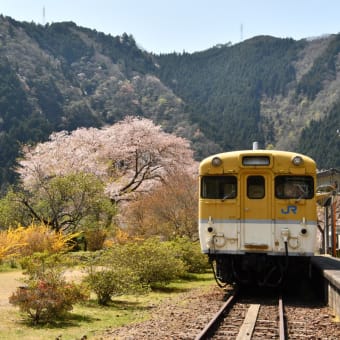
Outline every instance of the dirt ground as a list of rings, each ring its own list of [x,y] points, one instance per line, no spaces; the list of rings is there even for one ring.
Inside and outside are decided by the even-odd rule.
[[[16,272],[10,272],[0,273],[0,308],[4,306],[9,307],[7,306],[11,306],[8,301],[10,295],[15,291],[17,287],[23,285],[23,282],[19,280],[25,277],[24,276],[21,272],[14,271]]]

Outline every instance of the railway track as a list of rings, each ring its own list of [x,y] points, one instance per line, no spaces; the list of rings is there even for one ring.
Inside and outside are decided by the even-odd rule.
[[[206,332],[202,335],[202,331],[215,314],[225,303],[227,292],[212,286],[208,291],[195,290],[189,293],[182,293],[170,300],[165,300],[158,306],[150,307],[151,318],[143,322],[137,323],[114,329],[108,329],[103,333],[98,334],[98,339],[146,340],[153,339],[202,339],[207,338],[218,339],[218,337],[225,339],[236,339],[249,309],[250,305],[260,305],[255,326],[252,333],[252,339],[280,339],[279,324],[279,300],[274,291],[251,289],[246,291],[242,291],[223,313],[220,322],[221,328],[215,332]],[[318,297],[305,292],[310,285],[304,285],[302,290],[286,291],[284,297],[284,314],[286,322],[286,327],[280,327],[287,330],[289,339],[317,339],[340,340],[340,324],[333,313]],[[227,288],[228,297],[233,291],[233,286]]]
[[[282,340],[286,339],[286,331],[284,313],[284,305],[281,297],[275,300],[271,299],[256,303],[256,301],[248,301],[244,299],[239,299],[236,291],[224,304],[202,331],[201,333],[197,335],[196,340],[215,339],[234,339],[238,340],[257,339],[277,339]]]

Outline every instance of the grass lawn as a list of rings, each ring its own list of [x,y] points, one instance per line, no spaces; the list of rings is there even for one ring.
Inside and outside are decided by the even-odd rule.
[[[27,321],[25,315],[21,315],[18,308],[13,306],[8,303],[8,298],[11,294],[21,283],[17,280],[23,275],[18,271],[0,273],[0,339],[13,340],[21,339],[26,340],[40,340],[55,339],[60,335],[62,340],[73,339],[79,339],[86,335],[88,339],[99,339],[102,332],[108,328],[112,329],[129,323],[142,321],[148,319],[150,314],[150,308],[164,299],[189,290],[200,287],[204,288],[215,284],[212,274],[205,274],[193,275],[191,279],[174,282],[162,289],[144,295],[136,296],[121,296],[114,300],[110,306],[103,307],[98,305],[95,300],[91,300],[85,304],[81,305],[75,305],[73,310],[65,320],[52,325],[36,326],[31,326]]]

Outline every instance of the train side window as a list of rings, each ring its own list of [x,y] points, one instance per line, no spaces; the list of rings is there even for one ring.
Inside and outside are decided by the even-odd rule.
[[[260,199],[264,198],[265,194],[265,181],[264,177],[260,176],[248,176],[247,181],[247,197],[251,199]]]
[[[201,182],[201,198],[220,199],[234,199],[237,195],[237,178],[234,176],[203,176]]]
[[[281,199],[287,199],[291,198],[298,199],[310,199],[314,197],[314,182],[313,177],[309,176],[277,176],[275,179],[275,197]]]

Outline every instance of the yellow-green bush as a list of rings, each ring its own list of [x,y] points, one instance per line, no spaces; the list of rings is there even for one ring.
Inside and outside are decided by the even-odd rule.
[[[139,280],[138,276],[128,268],[124,267],[116,267],[111,266],[107,267],[90,268],[89,273],[85,278],[83,282],[87,284],[97,297],[98,304],[103,305],[107,305],[111,301],[112,297],[117,296],[124,294],[131,294],[140,293],[146,291],[148,287],[143,287]]]
[[[187,268],[184,262],[178,255],[178,253],[171,243],[167,242],[162,242],[155,238],[151,238],[144,241],[134,242],[128,242],[124,244],[117,244],[110,249],[102,253],[93,263],[96,267],[102,267],[114,273],[120,268],[124,268],[129,273],[130,277],[135,277],[137,282],[141,283],[143,287],[153,287],[157,285],[166,285],[171,281],[182,277],[186,272]],[[108,275],[106,276],[109,281]]]
[[[56,232],[52,230],[47,226],[43,224],[35,224],[33,223],[27,227],[18,226],[17,228],[11,228],[6,230],[0,231],[0,260],[6,258],[11,258],[21,256],[28,256],[37,252],[58,253],[72,249],[73,245],[72,239],[75,239],[80,233],[68,234],[64,234],[61,232]]]
[[[202,253],[199,242],[195,242],[191,241],[188,237],[179,237],[174,240],[169,242],[179,258],[186,264],[188,272],[193,273],[203,273],[207,271],[210,267],[207,255]]]
[[[95,251],[103,249],[104,243],[107,237],[107,231],[103,229],[90,229],[84,232],[84,234],[86,242],[86,250],[93,251]]]

